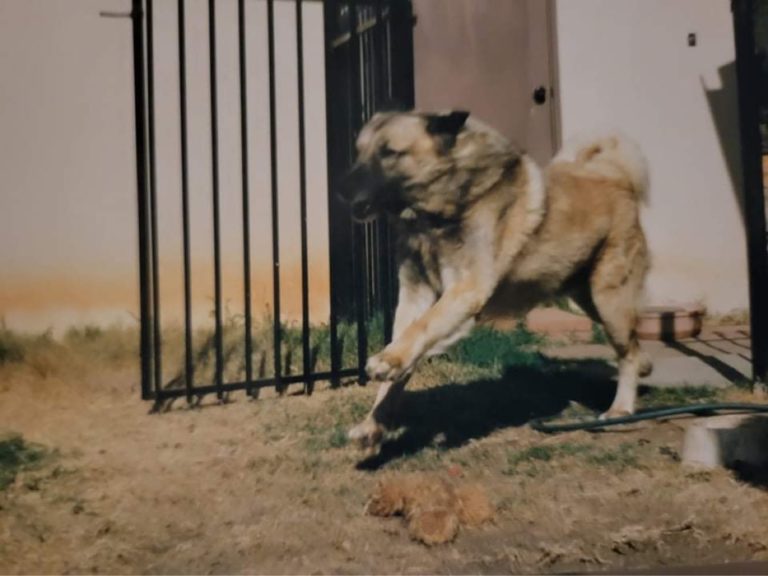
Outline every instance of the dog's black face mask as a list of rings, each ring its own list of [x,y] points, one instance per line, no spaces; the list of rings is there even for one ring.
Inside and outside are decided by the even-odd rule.
[[[341,182],[340,191],[341,198],[350,205],[353,218],[358,221],[367,221],[376,217],[384,212],[400,212],[405,206],[400,197],[398,183],[389,181],[376,166],[357,163],[350,171]]]

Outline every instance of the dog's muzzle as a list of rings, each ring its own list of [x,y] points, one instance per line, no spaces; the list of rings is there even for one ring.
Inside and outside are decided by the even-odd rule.
[[[382,187],[377,185],[376,179],[369,169],[357,163],[344,178],[341,183],[339,194],[343,201],[349,204],[353,218],[359,221],[364,221],[376,216],[378,211],[377,204],[377,191]]]

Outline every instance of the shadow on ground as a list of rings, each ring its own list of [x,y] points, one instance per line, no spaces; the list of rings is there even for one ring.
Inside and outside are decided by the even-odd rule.
[[[574,401],[599,413],[608,408],[616,392],[616,369],[606,362],[599,360],[574,360],[560,361],[541,357],[542,361],[533,366],[513,366],[506,368],[501,378],[480,380],[459,384],[449,384],[429,389],[410,391],[405,394],[397,419],[393,424],[394,428],[405,427],[404,432],[396,438],[384,443],[377,455],[360,462],[359,469],[376,469],[393,460],[418,453],[425,448],[437,445],[445,449],[458,447],[473,439],[482,438],[499,429],[524,425],[532,419],[557,415]]]
[[[683,342],[671,341],[667,341],[666,345],[670,348],[686,356],[695,358],[717,371],[721,376],[735,385],[741,386],[749,377],[719,358],[717,354],[725,352],[714,348],[715,353],[707,354],[701,352]],[[697,342],[707,344],[709,349],[713,349],[712,344],[698,339]],[[741,353],[738,355],[749,361],[750,359],[747,354]],[[738,345],[731,339],[723,338],[724,341]]]
[[[763,416],[755,416],[744,419],[731,429],[727,427],[715,430],[726,467],[731,469],[739,480],[765,490],[768,489],[768,456],[765,451],[765,447],[768,443],[768,420]]]

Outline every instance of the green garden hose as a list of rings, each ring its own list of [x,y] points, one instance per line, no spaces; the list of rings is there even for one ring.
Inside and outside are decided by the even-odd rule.
[[[537,431],[550,434],[582,430],[600,429],[613,426],[668,417],[683,414],[690,414],[700,416],[710,416],[722,412],[749,413],[768,413],[768,404],[732,403],[707,403],[643,410],[631,415],[601,420],[596,419],[590,420],[557,424],[551,422],[558,417],[540,418],[531,421],[530,426]]]

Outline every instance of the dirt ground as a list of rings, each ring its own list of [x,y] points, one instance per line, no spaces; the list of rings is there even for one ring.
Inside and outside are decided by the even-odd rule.
[[[0,573],[464,573],[608,571],[627,568],[768,558],[768,490],[725,471],[700,472],[681,467],[679,456],[685,420],[640,425],[614,432],[544,436],[525,426],[531,416],[559,413],[573,400],[597,409],[611,401],[611,384],[584,377],[579,362],[509,369],[506,373],[437,360],[418,374],[403,407],[403,428],[385,446],[380,457],[361,463],[361,454],[345,441],[344,430],[364,413],[375,393],[374,387],[319,388],[313,396],[264,394],[256,401],[237,393],[223,406],[209,400],[197,409],[177,402],[164,414],[149,414],[150,404],[140,402],[135,362],[115,362],[111,368],[63,349],[68,356],[0,366],[0,431],[19,434],[49,451],[41,463],[23,471],[0,496]],[[493,525],[461,531],[454,543],[430,548],[410,540],[401,520],[365,516],[364,507],[378,480],[395,472],[423,470],[449,474],[482,484],[498,510]],[[724,397],[745,399],[747,393],[732,389]]]

